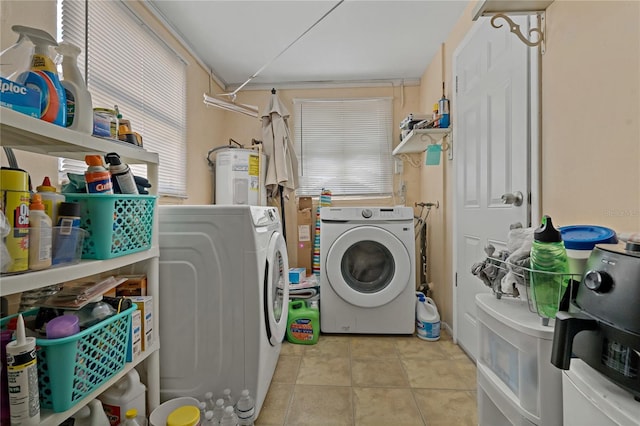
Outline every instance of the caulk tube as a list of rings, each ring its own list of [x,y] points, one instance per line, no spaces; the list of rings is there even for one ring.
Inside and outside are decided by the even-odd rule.
[[[36,339],[32,337],[26,337],[23,317],[20,313],[17,320],[16,339],[6,345],[7,358],[7,371],[9,390],[11,425],[38,425],[40,421],[40,410],[36,348]]]

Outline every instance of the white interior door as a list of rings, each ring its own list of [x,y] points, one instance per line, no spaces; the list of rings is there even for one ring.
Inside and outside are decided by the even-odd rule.
[[[529,74],[529,48],[508,30],[508,25],[498,29],[491,27],[489,18],[480,18],[454,54],[454,72],[457,80],[454,148],[456,153],[454,158],[455,180],[454,257],[456,286],[455,295],[454,334],[457,341],[474,360],[478,348],[475,297],[477,293],[490,291],[480,280],[471,274],[471,266],[486,257],[484,247],[490,243],[498,250],[505,249],[510,224],[519,222],[527,227],[529,223],[529,172],[530,168],[529,141],[530,137]],[[524,201],[520,206],[502,203],[502,195],[518,191],[523,194]],[[514,17],[525,33],[527,17]]]

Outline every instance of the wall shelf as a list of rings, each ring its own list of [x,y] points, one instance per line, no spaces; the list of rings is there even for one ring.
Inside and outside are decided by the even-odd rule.
[[[444,138],[448,138],[451,132],[451,128],[436,128],[432,129],[415,129],[410,132],[392,152],[392,155],[415,153],[420,153],[425,151],[430,144],[439,144]],[[443,147],[444,151],[449,147]]]

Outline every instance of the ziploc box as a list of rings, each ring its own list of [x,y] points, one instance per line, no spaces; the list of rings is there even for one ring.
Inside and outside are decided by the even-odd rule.
[[[137,305],[141,315],[142,323],[141,344],[143,352],[153,344],[153,300],[152,296],[132,296],[127,298]]]
[[[132,312],[131,319],[130,335],[126,358],[127,362],[131,362],[140,356],[142,351],[142,329],[141,310],[136,310]]]
[[[32,89],[28,87],[10,80],[0,77],[0,106],[9,108],[16,111],[36,118],[40,118],[41,112],[41,94],[38,90]]]
[[[290,268],[289,271],[289,282],[292,284],[297,284],[303,281],[306,276],[306,268]]]

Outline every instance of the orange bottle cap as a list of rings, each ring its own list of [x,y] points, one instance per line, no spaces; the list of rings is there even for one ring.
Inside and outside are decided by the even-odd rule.
[[[33,194],[30,206],[30,210],[45,210],[45,207],[42,201],[41,195],[36,193],[37,194]]]
[[[85,158],[85,162],[90,166],[104,166],[103,161],[101,156],[99,155],[86,155]]]

